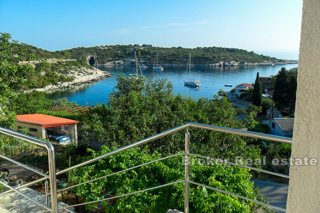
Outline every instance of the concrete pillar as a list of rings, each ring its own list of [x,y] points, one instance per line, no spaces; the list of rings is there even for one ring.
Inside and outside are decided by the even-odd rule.
[[[303,7],[302,27],[300,47],[298,74],[298,83],[293,140],[292,153],[292,158],[314,158],[318,160],[318,165],[314,166],[309,165],[299,166],[290,166],[290,179],[288,200],[287,207],[287,212],[302,213],[300,212],[316,213],[320,212],[320,168],[319,164],[320,159],[320,0],[304,0]]]
[[[72,143],[76,145],[77,147],[78,143],[78,139],[77,128],[77,124],[75,124],[69,127],[71,127],[71,133]]]
[[[43,127],[41,127],[41,138],[43,139],[47,139],[46,129]]]

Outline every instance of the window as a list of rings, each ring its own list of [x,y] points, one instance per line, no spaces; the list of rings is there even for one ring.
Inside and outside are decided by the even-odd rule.
[[[33,128],[29,128],[29,132],[37,132],[38,130],[39,129]]]

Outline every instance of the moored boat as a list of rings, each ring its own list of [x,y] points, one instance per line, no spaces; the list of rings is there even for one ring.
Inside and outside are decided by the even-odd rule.
[[[200,81],[198,80],[188,80],[190,81],[185,81],[184,84],[186,86],[196,88],[201,86]]]
[[[192,80],[190,79],[186,81],[185,80],[184,85],[188,87],[197,88],[201,86],[200,81],[201,80]],[[191,64],[191,52],[189,55],[188,65],[187,63],[187,68],[186,70],[190,78]]]
[[[153,66],[153,70],[156,71],[162,71],[165,69],[159,64],[158,59],[158,52],[157,52],[155,64],[154,62]]]

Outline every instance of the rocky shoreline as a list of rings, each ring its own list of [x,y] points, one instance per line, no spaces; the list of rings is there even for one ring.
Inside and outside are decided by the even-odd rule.
[[[61,82],[57,84],[52,85],[52,84],[42,88],[36,88],[23,91],[26,93],[29,93],[34,91],[50,93],[58,91],[70,89],[75,88],[98,81],[111,76],[111,73],[92,67],[93,68],[79,68],[72,70],[71,69],[67,75],[67,76],[73,78],[73,80],[68,82]]]

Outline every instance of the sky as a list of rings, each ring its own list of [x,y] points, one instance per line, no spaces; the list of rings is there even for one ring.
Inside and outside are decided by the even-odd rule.
[[[300,33],[302,10],[302,0],[0,0],[0,32],[8,32],[16,40],[49,50],[60,50],[83,46],[111,45],[116,44],[149,44],[167,47],[177,46],[188,47],[204,47],[213,46],[239,48],[275,56],[292,57],[289,59],[297,59],[299,48]]]

